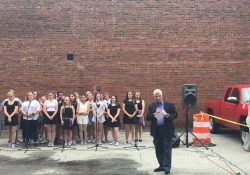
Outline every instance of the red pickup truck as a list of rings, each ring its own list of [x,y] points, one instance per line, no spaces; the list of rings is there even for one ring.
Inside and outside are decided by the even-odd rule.
[[[206,100],[206,112],[209,114],[223,118],[229,120],[243,124],[246,124],[246,119],[248,111],[248,102],[250,98],[250,84],[248,85],[238,85],[228,86],[221,97],[208,97]],[[225,126],[240,131],[241,141],[243,144],[246,137],[249,132],[249,128],[224,121],[210,117],[210,132],[215,134],[219,132],[220,126]]]

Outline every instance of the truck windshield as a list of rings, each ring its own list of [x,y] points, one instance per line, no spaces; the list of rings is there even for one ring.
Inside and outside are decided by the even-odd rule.
[[[248,102],[250,98],[250,88],[243,88],[242,91],[242,96],[243,102]]]

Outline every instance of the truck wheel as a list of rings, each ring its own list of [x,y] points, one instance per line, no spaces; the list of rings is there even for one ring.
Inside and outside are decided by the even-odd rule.
[[[210,128],[210,133],[217,134],[219,133],[220,125],[221,124],[216,123],[213,117],[210,117],[209,121],[211,122],[209,122]],[[211,115],[213,115],[212,113]]]

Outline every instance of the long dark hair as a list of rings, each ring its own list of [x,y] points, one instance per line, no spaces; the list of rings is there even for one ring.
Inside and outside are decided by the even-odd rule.
[[[96,98],[97,95],[100,94],[100,101],[101,99],[101,93],[97,92],[96,94],[95,92],[94,101],[95,103],[97,99]]]
[[[32,93],[34,94],[35,91],[37,94],[36,100],[40,99],[38,97],[38,91],[34,90]]]
[[[116,101],[116,106],[118,106],[119,102],[118,104],[118,99],[116,95],[111,95],[111,105],[112,103],[112,97],[115,97]]]
[[[130,93],[132,93],[132,100],[134,100],[133,92],[131,91],[129,90],[126,95],[125,101],[128,101],[128,93],[132,92]]]

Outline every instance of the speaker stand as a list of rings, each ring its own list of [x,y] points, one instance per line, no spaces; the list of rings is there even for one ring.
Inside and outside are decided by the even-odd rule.
[[[192,133],[188,128],[188,109],[186,109],[185,118],[186,116],[186,122],[185,131],[183,131],[177,139],[173,142],[172,141],[172,145],[179,139],[180,139],[181,136],[186,133],[186,143],[185,143],[187,148],[193,144],[191,143],[189,143],[188,140],[188,133],[192,134],[196,139],[196,140],[200,142],[200,144],[208,150],[207,146],[206,146]]]

